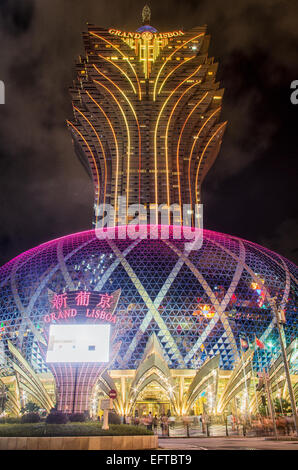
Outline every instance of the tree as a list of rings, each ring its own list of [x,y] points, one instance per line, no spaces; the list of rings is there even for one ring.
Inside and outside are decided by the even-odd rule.
[[[25,406],[21,408],[21,410],[20,411],[22,415],[26,413],[39,413],[37,412],[41,409],[40,408],[36,403],[32,402],[27,402]]]
[[[281,398],[276,398],[273,400],[274,404],[275,412],[278,413],[285,414],[290,413],[292,412],[291,405],[289,401],[285,399],[280,397]]]
[[[268,414],[267,406],[263,404],[261,404],[260,406],[259,404],[258,410],[260,415],[265,417],[269,415]]]
[[[261,402],[258,407],[258,412],[259,412],[261,416],[268,416],[268,410],[267,403],[266,399],[264,395],[261,395]]]
[[[3,413],[5,409],[6,402],[8,401],[7,392],[8,391],[6,386],[3,383],[0,387],[0,413]]]

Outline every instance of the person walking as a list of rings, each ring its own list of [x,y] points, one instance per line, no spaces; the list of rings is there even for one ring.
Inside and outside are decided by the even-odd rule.
[[[158,423],[158,419],[156,414],[153,419],[153,426],[154,434],[157,434]]]
[[[164,414],[162,417],[162,435],[164,436],[168,436],[168,417]]]
[[[148,417],[148,427],[147,425],[148,430],[152,430],[152,426],[153,422],[152,412],[150,410]]]

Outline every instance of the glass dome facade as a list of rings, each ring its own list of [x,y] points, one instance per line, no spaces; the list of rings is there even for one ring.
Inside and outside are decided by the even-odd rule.
[[[112,369],[136,369],[140,363],[149,337],[155,332],[171,369],[197,369],[210,357],[220,354],[220,369],[232,370],[239,356],[241,336],[253,345],[256,338],[278,345],[277,335],[270,303],[274,297],[277,307],[286,315],[285,334],[288,345],[297,335],[296,305],[297,285],[297,268],[285,258],[263,247],[236,237],[205,230],[201,250],[184,252],[184,241],[171,238],[167,240],[132,239],[98,240],[94,229],[56,239],[25,252],[9,262],[0,269],[0,286],[1,338],[5,348],[5,339],[9,338],[23,353],[38,373],[48,370],[39,352],[38,340],[44,329],[44,318],[49,312],[49,293],[84,291],[110,294],[121,288],[121,293],[115,313],[117,318],[122,345]],[[269,363],[274,352],[267,349],[258,351],[254,358],[256,368],[260,370]]]

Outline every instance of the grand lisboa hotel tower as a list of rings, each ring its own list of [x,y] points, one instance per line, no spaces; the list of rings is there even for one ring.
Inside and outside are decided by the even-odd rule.
[[[271,381],[272,392],[287,398],[289,393],[281,355],[280,334],[284,342],[294,393],[297,389],[296,317],[297,267],[280,255],[254,243],[230,235],[194,228],[194,208],[201,204],[201,187],[205,176],[217,157],[227,122],[220,121],[223,91],[216,79],[217,63],[208,56],[209,37],[206,26],[167,32],[157,31],[150,23],[150,10],[144,7],[142,26],[134,32],[98,27],[88,23],[88,31],[83,34],[85,53],[76,63],[76,77],[70,90],[74,116],[67,122],[76,154],[94,183],[94,217],[92,229],[53,240],[24,252],[0,268],[0,391],[5,387],[7,398],[5,413],[17,416],[26,401],[34,401],[48,412],[53,406],[66,413],[87,411],[94,417],[100,412],[100,399],[108,396],[110,389],[117,391],[114,406],[118,414],[170,413],[176,415],[208,413],[219,414],[236,406],[248,406],[251,413],[255,412],[261,402],[261,392],[257,391],[260,374],[266,371]],[[109,358],[99,363],[76,355],[72,360],[51,360],[48,354],[53,346],[50,332],[53,327],[62,326],[70,330],[74,325],[91,326],[93,330],[98,325],[109,325]],[[182,221],[183,207],[187,207],[193,233],[199,229],[203,240],[199,249],[189,249],[184,230],[179,238],[174,232]],[[139,224],[154,236],[129,236],[127,230],[133,219],[131,206],[139,213]],[[100,211],[114,207],[108,229],[104,227]],[[158,210],[159,206],[166,207],[166,223]],[[58,347],[67,348],[67,339]],[[178,211],[168,210],[174,204]],[[90,354],[96,348],[89,344]]]

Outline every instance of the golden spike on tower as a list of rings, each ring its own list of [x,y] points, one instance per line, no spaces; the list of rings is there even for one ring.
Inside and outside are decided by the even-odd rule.
[[[143,24],[150,24],[151,12],[151,11],[148,5],[145,5],[142,11],[142,18]]]

